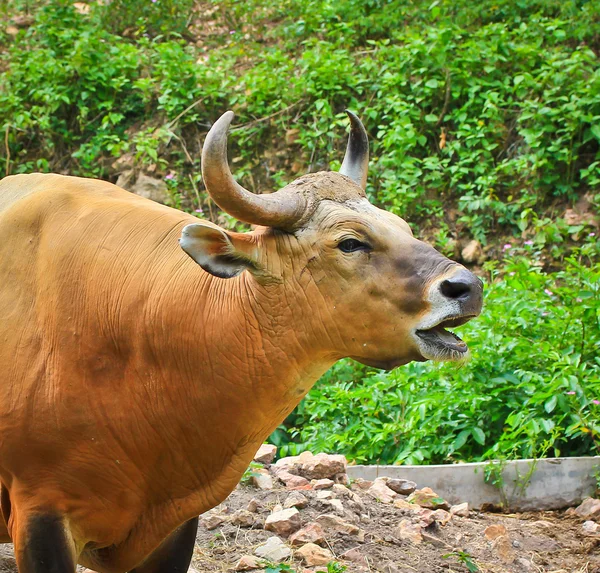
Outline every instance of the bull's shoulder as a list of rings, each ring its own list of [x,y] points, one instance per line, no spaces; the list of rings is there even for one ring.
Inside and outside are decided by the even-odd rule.
[[[108,196],[125,199],[133,195],[108,182],[100,180],[52,174],[34,173],[8,176],[0,181],[0,212],[5,211],[20,201],[30,196],[42,193],[46,195],[58,195],[67,196],[71,195],[80,199]]]

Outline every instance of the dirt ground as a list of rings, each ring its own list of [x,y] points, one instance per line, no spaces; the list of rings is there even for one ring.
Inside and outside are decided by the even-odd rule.
[[[307,500],[307,505],[298,511],[302,526],[315,521],[321,515],[335,515],[338,521],[358,525],[359,533],[345,534],[324,527],[326,541],[321,544],[332,552],[335,562],[347,567],[346,572],[421,573],[480,571],[498,573],[509,572],[600,573],[600,533],[585,533],[581,518],[561,512],[500,514],[471,511],[468,518],[455,516],[443,527],[437,521],[422,529],[422,541],[418,543],[397,537],[398,524],[409,515],[411,511],[378,501],[361,488],[352,485],[350,490],[360,497],[362,504],[353,501],[340,486],[329,490],[293,492],[296,497],[300,492]],[[263,529],[266,517],[284,503],[292,491],[276,484],[272,489],[262,490],[249,486],[239,486],[224,503],[205,515],[199,527],[192,565],[197,572],[232,572],[242,555],[251,555],[258,546],[276,533]],[[16,573],[16,568],[10,545],[0,546],[0,573]],[[327,571],[327,565],[308,568],[294,556],[284,560],[295,572]],[[491,525],[505,526],[506,534],[490,540],[490,532],[504,532],[502,528],[487,529]],[[343,512],[331,504],[331,499],[341,499]],[[245,524],[236,523],[235,515],[241,516]],[[212,526],[222,520],[221,524],[210,530],[205,525]],[[331,563],[329,571],[337,571]],[[211,525],[210,516],[217,517]]]

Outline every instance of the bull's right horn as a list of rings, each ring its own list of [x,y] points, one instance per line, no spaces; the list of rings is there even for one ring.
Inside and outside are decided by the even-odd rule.
[[[202,174],[207,191],[218,206],[238,220],[252,224],[260,225],[284,229],[290,229],[305,214],[306,204],[303,196],[286,189],[271,194],[257,195],[245,189],[235,181],[228,166],[227,155],[227,132],[235,113],[231,111],[227,111],[214,123],[205,140],[202,152]]]
[[[351,125],[351,129],[345,156],[342,165],[340,169],[340,173],[350,178],[364,190],[366,187],[369,156],[369,145],[367,132],[359,118],[351,111],[345,110],[350,119]]]

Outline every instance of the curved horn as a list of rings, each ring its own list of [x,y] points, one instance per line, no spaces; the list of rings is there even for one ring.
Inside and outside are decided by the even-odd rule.
[[[289,191],[279,191],[275,193],[266,195],[257,195],[245,189],[234,180],[229,168],[227,158],[227,133],[234,115],[233,111],[226,111],[213,125],[206,137],[202,151],[202,174],[207,191],[218,206],[238,220],[252,224],[267,226],[285,229],[292,227],[302,216],[305,210],[305,203],[303,197],[299,194],[294,194]]]
[[[345,156],[339,172],[348,177],[358,184],[362,189],[366,188],[369,154],[369,146],[367,133],[360,119],[351,111],[345,110],[350,119],[351,124],[351,128]]]

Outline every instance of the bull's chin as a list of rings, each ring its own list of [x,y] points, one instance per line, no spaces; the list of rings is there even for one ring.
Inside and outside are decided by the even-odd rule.
[[[398,367],[414,361],[424,361],[428,359],[419,353],[414,353],[413,355],[406,357],[390,359],[377,360],[368,358],[351,356],[352,359],[367,366],[387,371],[390,371]]]

